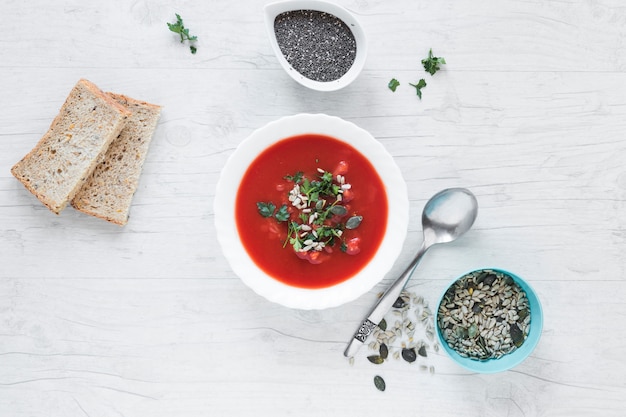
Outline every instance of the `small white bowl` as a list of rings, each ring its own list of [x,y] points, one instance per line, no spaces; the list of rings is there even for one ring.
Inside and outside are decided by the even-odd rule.
[[[317,91],[334,91],[345,87],[355,80],[362,70],[366,60],[368,46],[364,31],[356,18],[344,8],[336,4],[318,0],[287,0],[266,5],[264,9],[266,26],[271,45],[278,60],[287,73],[296,81],[304,86]],[[333,15],[343,21],[351,31],[355,39],[356,45],[356,56],[351,68],[341,77],[335,81],[321,82],[307,78],[292,67],[283,54],[278,43],[274,27],[275,18],[282,13],[298,10],[313,10]]]
[[[288,307],[306,310],[334,307],[353,300],[372,289],[389,271],[402,250],[408,227],[409,206],[407,188],[400,170],[391,156],[382,145],[366,131],[340,118],[321,114],[299,114],[274,121],[255,131],[238,146],[223,168],[217,185],[214,207],[216,234],[225,256],[234,272],[255,292],[269,300]],[[236,199],[241,181],[249,165],[267,148],[284,139],[303,134],[319,134],[333,137],[352,146],[368,159],[382,180],[387,195],[388,209],[386,230],[376,254],[362,270],[347,280],[333,286],[319,289],[307,289],[288,285],[270,276],[260,269],[250,257],[240,240],[235,217]]]

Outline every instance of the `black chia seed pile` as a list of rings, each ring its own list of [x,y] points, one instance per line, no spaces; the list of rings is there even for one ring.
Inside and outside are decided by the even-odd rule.
[[[275,18],[274,27],[277,41],[282,53],[293,69],[311,80],[322,82],[329,82],[341,78],[350,68],[354,62],[356,54],[356,42],[354,36],[348,26],[340,19],[331,14],[313,10],[295,10],[282,13]]]

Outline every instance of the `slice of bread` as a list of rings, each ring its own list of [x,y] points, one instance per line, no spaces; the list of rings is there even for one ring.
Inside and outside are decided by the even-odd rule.
[[[33,149],[25,157],[12,167],[11,172],[23,185],[54,213],[59,214],[80,189],[91,174],[97,164],[102,160],[109,145],[120,132],[131,113],[89,81],[81,79],[73,88],[48,130]]]
[[[161,107],[156,105],[136,100],[119,94],[107,93],[132,113],[120,135],[111,143],[103,161],[98,164],[90,177],[71,202],[74,208],[87,214],[98,217],[121,226],[127,224],[132,199],[138,185],[139,179],[148,149],[160,115]]]

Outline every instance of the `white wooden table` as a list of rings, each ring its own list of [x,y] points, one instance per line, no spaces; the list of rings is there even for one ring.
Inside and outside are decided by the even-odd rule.
[[[0,416],[110,416],[143,417],[253,415],[336,416],[623,416],[626,411],[626,7],[622,0],[545,0],[421,1],[336,0],[359,16],[370,41],[369,59],[361,76],[347,89],[330,93],[310,92],[292,81],[278,65],[265,34],[261,1],[77,1],[4,1],[0,3],[0,260]],[[322,311],[297,311],[272,304],[249,290],[231,271],[216,241],[212,205],[220,170],[237,145],[255,129],[277,118],[301,112],[324,113],[344,118],[371,132],[393,154],[408,184],[412,218],[404,252],[391,273],[378,286],[352,303]],[[531,357],[513,370],[493,375],[473,374],[456,365],[440,350],[420,362],[436,369],[433,375],[401,360],[374,366],[366,360],[367,349],[361,349],[352,365],[341,355],[350,336],[379,293],[404,266],[421,241],[420,214],[424,203],[435,191],[453,186],[469,187],[477,196],[481,207],[476,226],[464,239],[428,253],[409,286],[433,305],[448,280],[470,269],[487,266],[509,269],[527,278],[541,297],[545,315],[543,337]],[[126,227],[122,228],[68,209],[59,216],[51,214],[10,175],[9,168],[31,149],[48,127],[75,81],[84,77],[106,89],[165,106]],[[200,38],[195,56],[166,27],[179,12],[192,33]],[[433,78],[422,70],[420,62],[431,48],[448,62]],[[421,102],[407,84],[427,80]],[[385,393],[375,390],[373,376],[382,375],[388,385]],[[393,76],[403,83],[394,94],[386,86]]]

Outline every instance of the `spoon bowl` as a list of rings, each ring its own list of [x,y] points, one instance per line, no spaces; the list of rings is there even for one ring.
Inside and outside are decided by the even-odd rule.
[[[429,199],[424,208],[422,215],[422,221],[424,238],[421,246],[414,258],[405,270],[391,285],[379,300],[367,317],[360,325],[344,352],[345,357],[352,357],[380,322],[399,296],[425,253],[432,246],[436,244],[452,242],[460,237],[470,229],[476,219],[478,211],[478,204],[476,198],[469,190],[462,188],[449,188],[439,192]]]
[[[441,191],[433,196],[427,203],[422,214],[422,221],[424,237],[424,241],[432,242],[432,244],[452,242],[469,230],[473,224],[477,216],[478,205],[475,196],[467,190],[462,188],[452,188]]]

